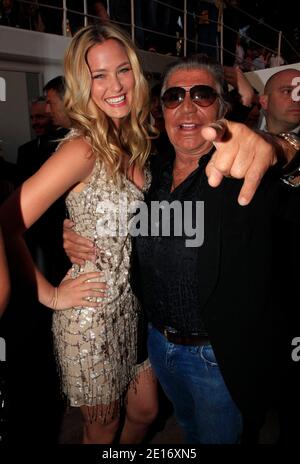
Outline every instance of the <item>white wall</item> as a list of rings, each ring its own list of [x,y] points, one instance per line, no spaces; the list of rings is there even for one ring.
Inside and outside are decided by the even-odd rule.
[[[62,62],[65,50],[71,39],[67,37],[44,33],[3,26],[0,26],[0,55],[2,58],[6,57],[11,61],[14,57],[20,61],[24,61],[44,63],[58,62]]]
[[[71,39],[68,37],[60,36],[53,34],[42,33],[35,31],[31,31],[3,26],[0,26],[0,60],[9,61],[38,64],[45,74],[45,82],[57,75],[62,73],[62,64],[65,51]],[[144,70],[148,72],[152,72],[161,73],[167,64],[177,58],[143,51],[139,51],[140,56]]]
[[[26,80],[26,73],[37,73],[39,84],[35,92],[35,97],[41,95],[44,84],[49,80],[63,72],[62,65],[64,52],[66,47],[70,40],[69,38],[53,35],[2,26],[0,26],[0,77],[4,78],[6,82],[6,102],[0,102],[0,137],[4,158],[15,163],[17,156],[17,150],[20,145],[30,140],[31,136],[29,113],[28,105],[30,98],[28,95],[28,86]]]
[[[31,137],[29,116],[28,113],[28,105],[27,92],[26,77],[25,73],[9,71],[4,71],[0,70],[0,75],[6,80],[6,101],[0,101],[0,139],[4,158],[15,163],[17,155],[17,150],[18,146],[28,141]]]

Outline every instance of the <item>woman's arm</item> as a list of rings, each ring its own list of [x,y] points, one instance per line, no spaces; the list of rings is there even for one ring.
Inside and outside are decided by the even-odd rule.
[[[9,299],[10,291],[10,284],[8,267],[6,258],[4,242],[3,239],[1,229],[0,230],[0,280],[1,284],[0,301],[0,318],[3,313],[5,309]]]
[[[35,266],[26,245],[22,235],[59,197],[79,183],[84,181],[90,174],[94,165],[94,158],[90,153],[90,147],[84,140],[76,139],[63,144],[59,150],[44,164],[38,172],[24,183],[2,206],[0,210],[0,221],[6,241],[13,270],[21,269],[22,278],[27,280],[29,284],[36,287],[38,298],[41,303],[54,309],[61,309],[82,304],[82,299],[87,296],[95,296],[97,284],[84,282],[93,277],[99,277],[99,273],[86,274],[83,278],[65,281],[59,288],[59,305],[56,299],[56,292],[54,288]]]

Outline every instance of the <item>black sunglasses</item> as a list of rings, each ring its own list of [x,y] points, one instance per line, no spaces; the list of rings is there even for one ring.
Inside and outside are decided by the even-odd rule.
[[[207,107],[213,104],[218,96],[218,93],[212,87],[205,85],[195,85],[189,90],[187,90],[182,87],[172,87],[166,90],[161,98],[164,105],[169,109],[173,109],[179,106],[184,100],[187,92],[189,93],[191,98],[193,102],[202,107]]]

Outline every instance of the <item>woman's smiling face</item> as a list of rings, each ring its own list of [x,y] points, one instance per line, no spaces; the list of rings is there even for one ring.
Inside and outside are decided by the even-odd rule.
[[[117,128],[119,126],[120,120],[130,113],[132,105],[133,91],[135,83],[134,76],[129,59],[124,46],[114,39],[109,39],[102,43],[92,46],[87,54],[87,61],[90,69],[92,80],[91,97],[94,102],[106,115],[112,119]]]

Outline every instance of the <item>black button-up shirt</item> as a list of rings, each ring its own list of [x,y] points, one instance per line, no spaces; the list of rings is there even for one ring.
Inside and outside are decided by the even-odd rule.
[[[199,290],[198,279],[199,269],[203,264],[199,262],[198,250],[201,245],[202,233],[204,228],[202,195],[203,183],[207,181],[205,173],[205,168],[210,155],[205,155],[200,159],[198,168],[194,171],[171,193],[173,161],[164,162],[154,170],[152,184],[146,199],[148,210],[148,235],[135,237],[135,247],[137,262],[135,268],[135,284],[145,312],[149,321],[158,326],[172,327],[184,335],[195,333],[207,335],[202,321],[199,300]],[[150,208],[157,208],[157,202],[165,202],[160,204],[162,213],[158,222],[155,212]],[[168,214],[162,219],[172,202],[176,202],[174,213],[170,207],[170,217],[168,221]],[[196,231],[196,235],[192,236],[192,230]],[[180,223],[183,228],[180,234]],[[167,232],[170,226],[170,234]]]

